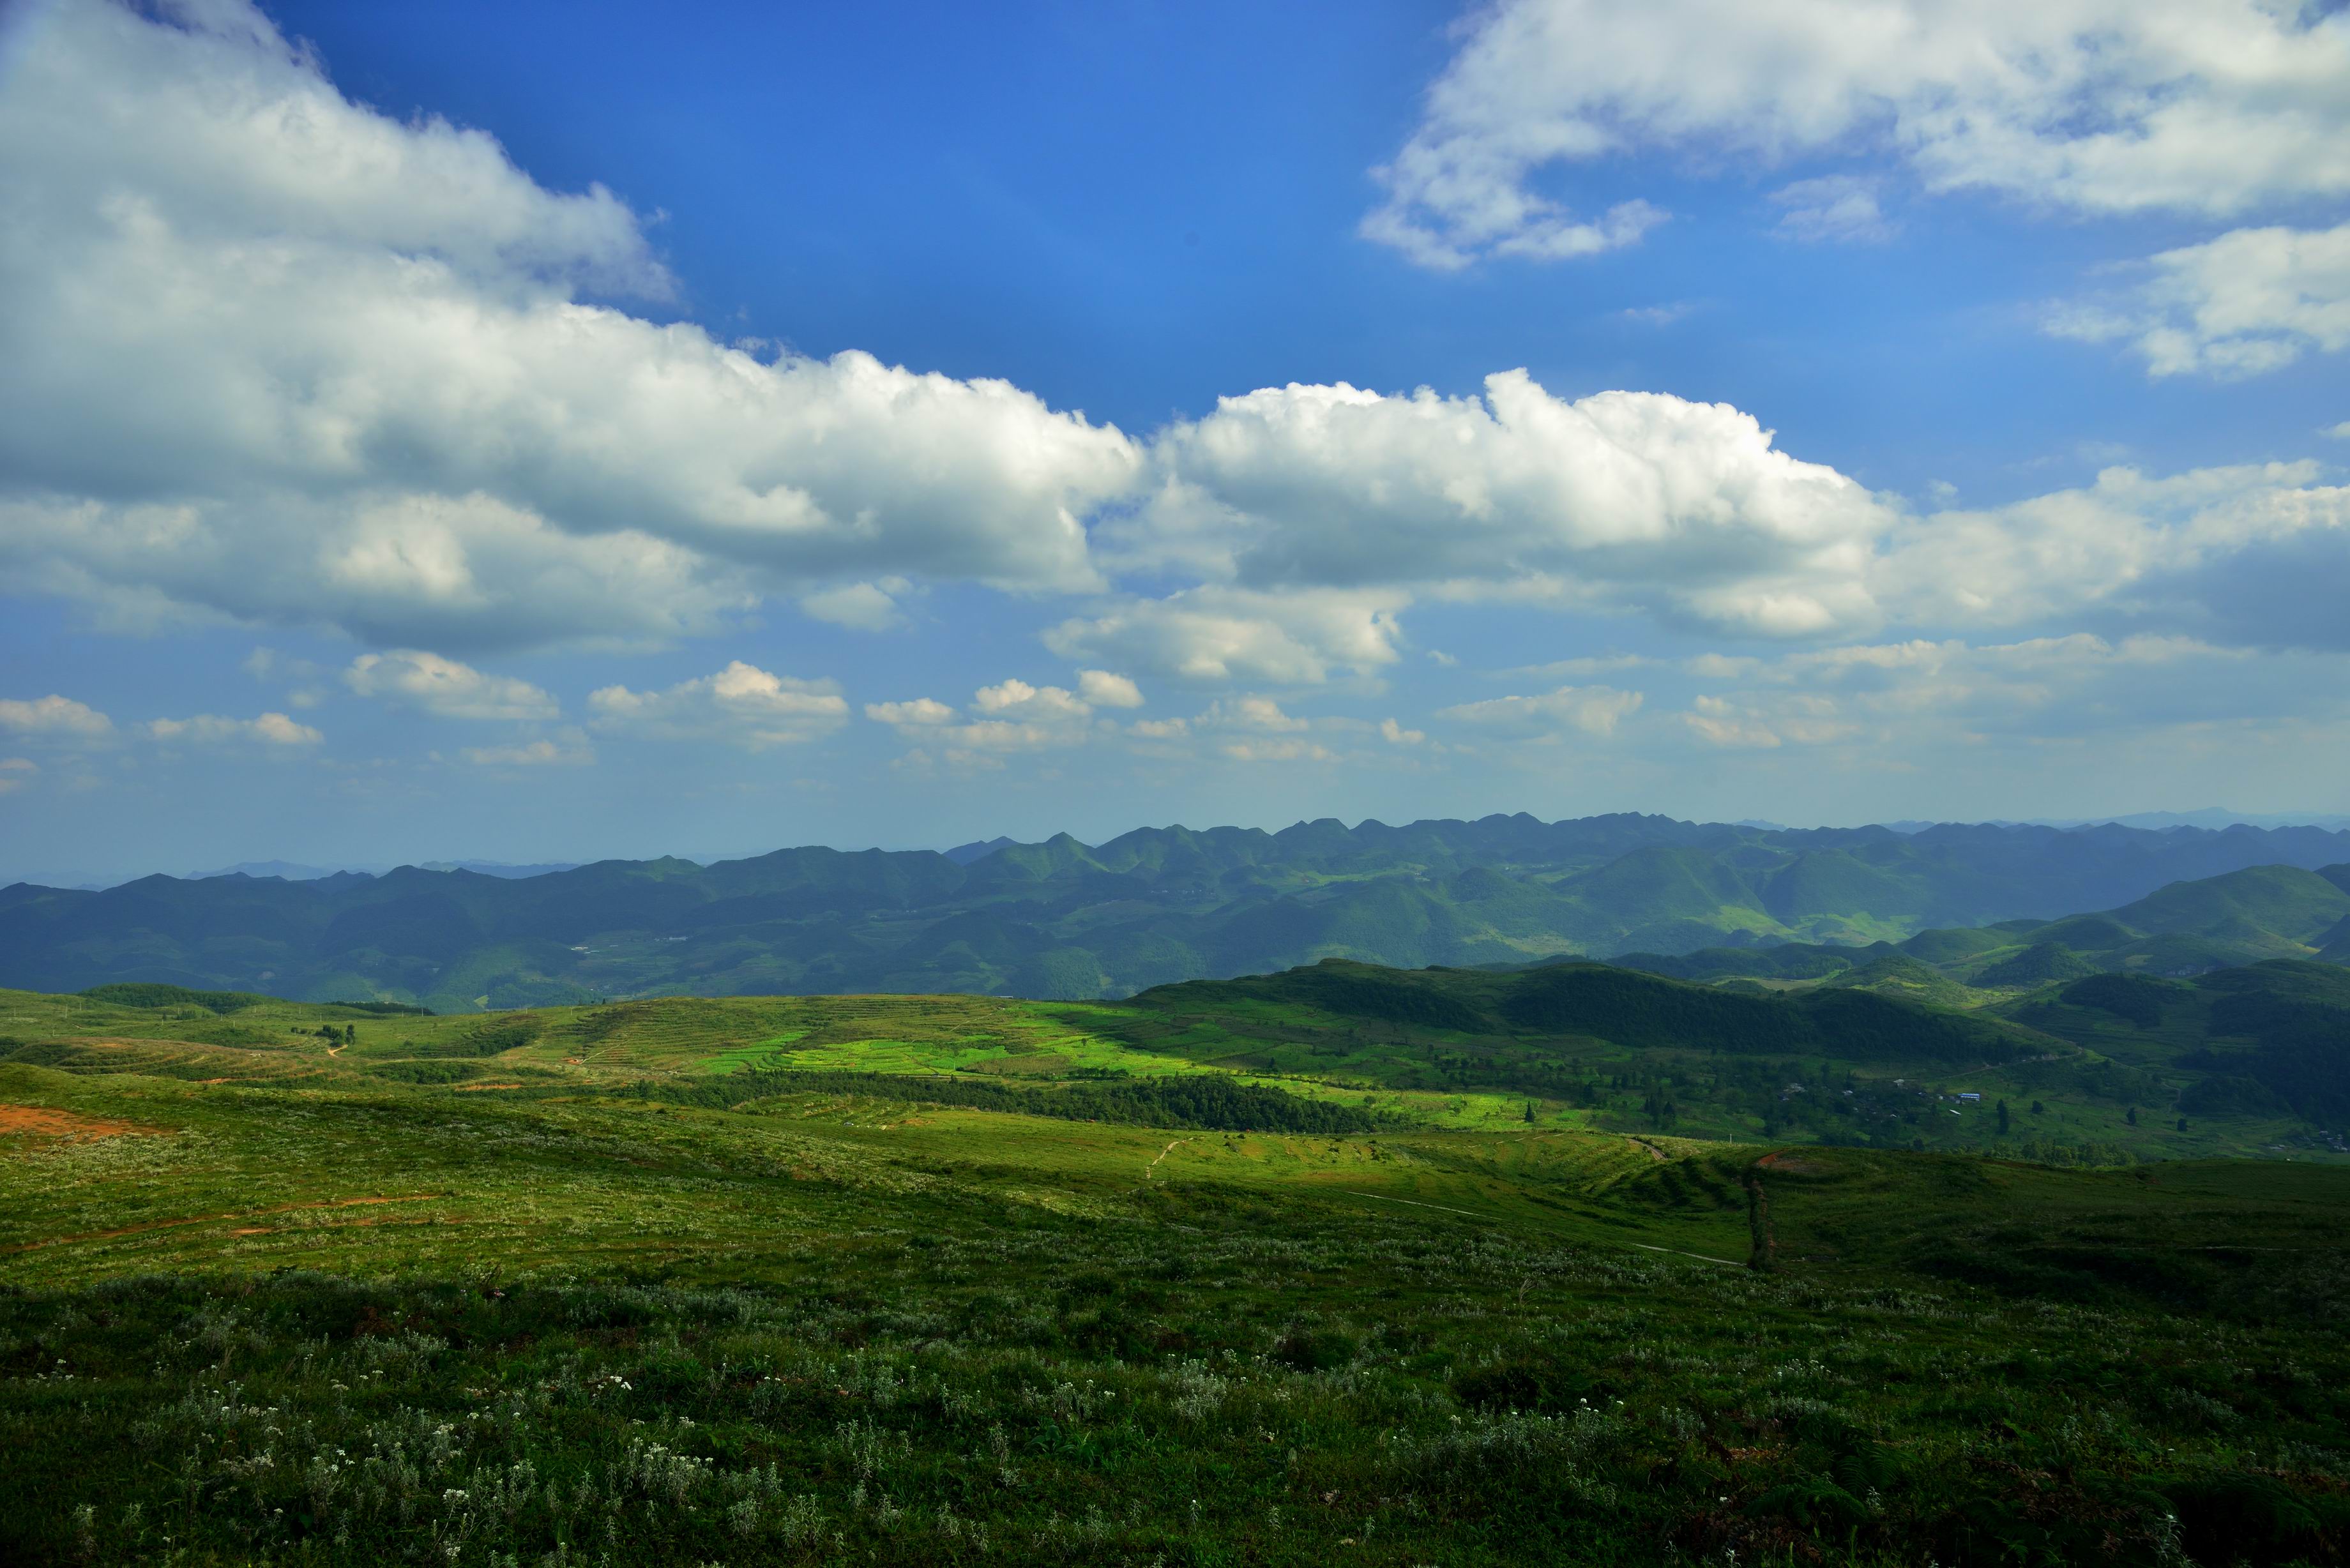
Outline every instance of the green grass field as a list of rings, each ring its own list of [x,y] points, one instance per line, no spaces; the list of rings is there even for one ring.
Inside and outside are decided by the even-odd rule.
[[[1144,1050],[1085,1009],[971,998],[731,999],[447,1019],[296,1005],[126,1008],[0,992],[0,1558],[58,1563],[2340,1563],[2350,1536],[2350,1365],[2338,1327],[2350,1299],[2350,1169],[2320,1162],[2179,1160],[2082,1170],[1975,1155],[1680,1138],[1546,1101],[1373,1086],[1358,1061],[1319,1081],[1286,1062],[1226,1073],[1227,1050]],[[1146,1089],[1265,1082],[1357,1117],[1352,1131],[1310,1134],[1071,1118],[1089,1106],[1184,1106]]]

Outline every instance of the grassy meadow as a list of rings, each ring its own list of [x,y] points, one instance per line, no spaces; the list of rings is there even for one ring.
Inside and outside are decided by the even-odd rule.
[[[2337,1161],[2122,1158],[2093,1169],[1969,1152],[1671,1136],[1611,1085],[1597,1105],[1427,1075],[1465,1039],[1381,1025],[1317,1040],[1305,1013],[1200,1021],[983,998],[736,998],[448,1017],[271,1002],[120,1003],[2,992],[0,1021],[0,1559],[62,1563],[2335,1563],[2350,1542],[2349,1170]],[[1606,1078],[1667,1070],[1563,1039],[1530,1052]]]

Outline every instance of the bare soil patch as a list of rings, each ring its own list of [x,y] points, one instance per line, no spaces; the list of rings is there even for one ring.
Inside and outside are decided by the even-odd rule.
[[[26,1106],[0,1104],[0,1136],[21,1135],[74,1140],[86,1140],[121,1136],[165,1136],[169,1129],[81,1116],[72,1112]]]

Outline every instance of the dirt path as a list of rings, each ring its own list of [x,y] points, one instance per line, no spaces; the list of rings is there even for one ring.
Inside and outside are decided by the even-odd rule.
[[[1647,1139],[1632,1135],[1626,1135],[1629,1141],[1648,1153],[1651,1159],[1659,1162],[1667,1162],[1669,1158],[1665,1152]]]
[[[1641,1249],[1690,1258],[1727,1266],[1743,1267],[1736,1261],[1643,1243],[1630,1242],[1627,1244]]]
[[[0,1105],[0,1135],[26,1135],[72,1140],[96,1139],[119,1136],[168,1136],[168,1129],[90,1117],[66,1111],[16,1105]]]
[[[151,1222],[92,1232],[50,1238],[13,1246],[5,1251],[16,1253],[55,1245],[109,1239],[172,1228],[301,1210],[381,1205],[432,1200],[445,1195],[431,1193],[401,1196],[380,1196],[278,1205],[252,1210],[232,1211]]]
[[[1174,1148],[1181,1144],[1197,1140],[1192,1137],[1183,1137],[1171,1140],[1146,1168],[1146,1181],[1149,1179],[1150,1174],[1155,1168]]]
[[[1492,1215],[1451,1207],[1349,1189],[1350,1195],[1388,1202],[1440,1210],[1484,1220],[1494,1219]]]

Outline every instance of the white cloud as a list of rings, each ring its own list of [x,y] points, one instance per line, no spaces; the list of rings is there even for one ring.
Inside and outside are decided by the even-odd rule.
[[[1627,307],[1616,312],[1617,318],[1638,325],[1659,327],[1674,324],[1693,313],[1698,306],[1692,301],[1676,301],[1654,306]]]
[[[39,736],[90,738],[108,733],[114,728],[109,717],[78,701],[53,694],[35,700],[0,699],[0,728]]]
[[[0,467],[12,480],[0,551],[18,580],[88,600],[123,621],[181,616],[340,628],[376,644],[466,649],[574,639],[666,637],[712,628],[763,595],[827,578],[901,572],[1028,588],[1094,588],[1081,517],[1128,485],[1139,458],[1131,441],[1000,381],[920,374],[856,353],[761,361],[687,323],[656,324],[584,296],[669,288],[633,215],[607,192],[564,195],[539,187],[482,133],[393,120],[345,99],[243,0],[213,0],[168,24],[88,0],[49,8],[25,24],[0,109],[0,331],[11,369],[0,384]]]
[[[1068,659],[1102,658],[1195,681],[1259,680],[1280,684],[1319,684],[1339,669],[1366,674],[1395,661],[1401,631],[1395,614],[1409,597],[1396,590],[1302,589],[1275,594],[1210,585],[1157,599],[1132,599],[1098,616],[1066,620],[1045,633],[1047,648]]]
[[[497,767],[570,766],[592,764],[597,758],[583,731],[567,728],[559,740],[543,738],[508,745],[463,748],[463,754],[468,762],[477,765]]]
[[[972,706],[985,717],[958,723],[955,709],[929,699],[866,705],[867,716],[897,728],[905,739],[947,747],[946,759],[956,766],[971,766],[995,753],[1074,745],[1086,740],[1093,713],[1090,704],[1066,690],[1053,686],[1036,687],[1014,678],[977,690]]]
[[[1396,719],[1389,717],[1381,721],[1378,727],[1380,733],[1389,743],[1401,746],[1414,746],[1423,743],[1427,738],[1424,731],[1404,728]]]
[[[904,622],[895,594],[903,594],[911,587],[906,578],[891,578],[883,583],[853,583],[829,587],[801,597],[800,608],[811,618],[851,629],[876,632],[890,629]]]
[[[1143,706],[1144,699],[1136,683],[1127,676],[1098,670],[1080,670],[1079,674],[1079,693],[1084,700],[1097,707],[1129,709]]]
[[[771,358],[609,304],[671,289],[634,215],[608,192],[549,192],[479,132],[393,120],[346,99],[243,0],[210,0],[186,26],[84,0],[26,22],[0,119],[0,555],[11,584],[81,599],[114,626],[204,618],[340,629],[387,653],[362,679],[382,693],[490,717],[551,717],[552,697],[456,661],[472,649],[589,639],[640,644],[717,630],[779,596],[833,625],[879,630],[931,579],[1087,597],[1044,641],[1079,670],[1075,692],[971,709],[967,751],[1066,743],[1142,696],[1131,676],[1276,689],[1380,678],[1409,647],[1400,618],[1416,603],[1484,600],[1660,619],[1739,637],[1813,639],[2030,622],[2088,612],[2217,641],[2337,643],[2345,503],[2309,465],[2147,477],[2117,469],[2085,490],[1924,517],[1826,466],[1796,460],[1741,410],[1622,390],[1568,400],[1509,370],[1466,397],[1295,385],[1251,391],[1139,443],[1001,381],[922,375],[858,355]],[[1624,243],[1657,214],[1627,206],[1612,229],[1562,212],[1536,188],[1552,164],[1658,147],[1777,169],[1797,155],[1890,152],[1929,189],[1982,186],[2082,209],[2210,210],[2350,190],[2343,12],[2303,24],[2253,0],[2054,0],[2038,7],[1689,1],[1507,0],[1477,16],[1394,176],[1396,237],[1438,261]],[[2133,306],[2189,334],[2184,363],[2209,369],[2340,345],[2323,234],[2249,229],[2160,264],[2178,302]],[[773,690],[721,693],[730,673],[662,691],[599,693],[598,724],[770,745],[818,733],[847,714],[837,691],[741,667]],[[1773,176],[1789,224],[1859,235],[1890,177],[1804,168]],[[955,729],[899,704],[874,704],[877,722]]]
[[[1717,746],[1752,748],[1833,744],[1864,745],[1892,758],[1950,744],[1979,751],[1994,738],[2072,744],[2090,736],[2292,719],[2324,725],[2347,711],[2338,655],[2288,654],[2267,659],[2178,636],[2135,636],[2110,639],[2084,632],[1991,644],[1949,639],[1837,647],[1742,662],[1741,689],[1697,695],[1680,717],[1691,733]]]
[[[2052,333],[2093,341],[2127,339],[2156,378],[2193,372],[2234,379],[2278,369],[2313,349],[2334,353],[2350,348],[2350,223],[2329,230],[2307,231],[2279,227],[2234,230],[2210,242],[2160,253],[2147,265],[2152,275],[2131,296],[2117,304],[2079,304],[2060,308],[2048,318]]]
[[[1570,256],[1630,242],[1658,218],[1644,203],[1627,203],[1596,224],[1571,213],[1542,189],[1555,170],[1659,150],[1706,165],[1779,166],[1802,156],[1860,154],[1899,161],[1929,191],[1986,190],[2043,205],[2099,213],[2165,209],[2218,214],[2350,192],[2350,18],[2339,10],[2254,0],[2043,0],[2031,5],[1891,0],[1859,7],[1840,0],[1500,0],[1467,26],[1460,50],[1429,91],[1419,128],[1378,177],[1388,193],[1362,231],[1423,265],[1451,269],[1487,255]]]
[[[318,730],[299,722],[282,712],[268,711],[248,721],[211,714],[198,714],[186,719],[157,719],[144,726],[151,738],[164,742],[185,742],[209,744],[247,741],[276,747],[303,747],[319,744],[325,738]]]
[[[10,793],[25,786],[29,781],[31,775],[39,772],[37,765],[28,759],[20,757],[0,758],[0,794]]]
[[[1170,427],[1158,443],[1161,487],[1136,519],[1101,529],[1110,558],[1226,577],[1252,589],[1305,586],[1527,599],[1655,607],[1677,618],[1751,635],[1814,635],[1873,618],[1864,580],[1871,542],[1895,516],[1884,503],[1836,471],[1774,451],[1772,433],[1740,410],[1657,394],[1606,392],[1570,402],[1553,396],[1520,369],[1487,377],[1483,397],[1388,396],[1347,386],[1290,386],[1223,400],[1208,418]]]
[[[1771,201],[1783,210],[1775,229],[1784,237],[1808,242],[1874,243],[1892,239],[1897,229],[1879,209],[1878,197],[1881,182],[1865,176],[1839,175],[1797,181],[1772,193]]]
[[[847,716],[847,705],[830,680],[806,680],[775,674],[736,659],[716,674],[685,681],[661,691],[635,692],[619,684],[592,691],[588,703],[599,715],[595,726],[610,732],[634,732],[665,739],[721,741],[754,751],[814,741],[837,729]]]
[[[1275,701],[1263,696],[1243,696],[1228,701],[1219,701],[1196,721],[1203,726],[1217,726],[1279,732],[1303,732],[1310,728],[1310,722],[1286,714]]]
[[[1713,744],[1728,747],[1777,748],[1786,743],[1821,744],[1850,737],[1859,732],[1859,726],[1841,719],[1835,700],[1815,696],[1777,697],[1766,704],[1731,702],[1712,695],[1698,695],[1682,717],[1690,729]]]
[[[951,723],[956,718],[956,710],[950,706],[929,698],[918,698],[907,701],[865,704],[863,711],[869,720],[899,727],[932,727]]]
[[[556,717],[560,704],[546,691],[521,679],[487,674],[460,662],[422,650],[398,649],[387,654],[361,654],[344,673],[344,682],[357,694],[394,700],[439,716],[472,719],[542,720]]]
[[[1027,720],[1051,722],[1083,720],[1090,716],[1090,706],[1067,690],[1053,686],[1037,688],[1016,679],[1010,679],[995,685],[981,688],[974,693],[974,704],[981,711],[994,715],[1011,715]]]
[[[1220,749],[1225,756],[1240,762],[1325,762],[1334,760],[1334,754],[1319,743],[1299,739],[1275,740],[1251,740],[1226,741]]]
[[[1558,734],[1570,728],[1595,738],[1612,735],[1620,722],[1642,707],[1645,694],[1602,686],[1563,686],[1550,692],[1529,696],[1513,695],[1461,704],[1440,710],[1436,717],[1522,732]]]
[[[1872,575],[1876,596],[1913,626],[2024,626],[2092,609],[2223,639],[2260,645],[2339,646],[2350,639],[2350,618],[2339,615],[2340,585],[2350,569],[2350,488],[2314,484],[2318,466],[2305,462],[2204,469],[2157,479],[2130,467],[2107,469],[2089,487],[2050,493],[1994,509],[1950,511],[1902,521]]]
[[[1129,734],[1144,739],[1164,741],[1184,738],[1190,732],[1190,722],[1179,717],[1161,720],[1143,720],[1134,722],[1128,726]]]

